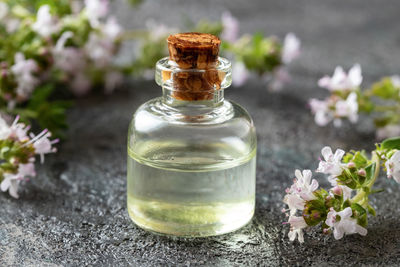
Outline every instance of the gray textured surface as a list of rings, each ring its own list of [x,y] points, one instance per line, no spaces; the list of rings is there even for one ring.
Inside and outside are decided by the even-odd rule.
[[[373,204],[379,207],[377,217],[371,219],[367,237],[347,236],[341,242],[321,235],[317,229],[307,233],[306,244],[290,243],[287,238],[288,227],[281,224],[284,217],[281,213],[283,192],[290,182],[296,168],[316,168],[319,151],[326,144],[347,149],[373,148],[374,134],[369,120],[363,118],[356,127],[347,125],[339,130],[332,127],[322,128],[315,126],[306,106],[307,99],[313,95],[323,96],[323,90],[316,88],[316,80],[325,73],[331,73],[337,63],[348,67],[359,61],[364,68],[365,84],[383,75],[400,72],[399,2],[395,0],[387,1],[322,1],[318,0],[276,1],[191,1],[163,1],[146,1],[139,10],[128,11],[123,5],[114,4],[113,8],[127,27],[140,27],[148,17],[177,27],[184,21],[179,15],[189,13],[195,20],[203,18],[217,19],[222,11],[228,9],[242,21],[242,32],[261,31],[282,36],[286,32],[293,31],[303,40],[303,55],[292,67],[293,81],[280,93],[269,93],[261,82],[253,80],[245,87],[228,89],[225,96],[240,103],[250,111],[257,127],[259,140],[257,182],[257,206],[254,221],[243,229],[228,235],[203,239],[174,239],[150,234],[134,226],[127,216],[125,190],[126,156],[125,137],[131,115],[140,103],[160,94],[159,88],[152,82],[134,82],[110,97],[96,96],[81,100],[69,115],[70,125],[69,140],[63,143],[58,154],[47,157],[47,164],[39,168],[38,177],[24,187],[19,200],[15,200],[4,194],[0,194],[0,265],[136,265],[140,266],[163,265],[335,265],[365,264],[370,265],[398,265],[400,256],[399,185],[382,178],[378,185],[387,188],[388,193],[373,196]]]

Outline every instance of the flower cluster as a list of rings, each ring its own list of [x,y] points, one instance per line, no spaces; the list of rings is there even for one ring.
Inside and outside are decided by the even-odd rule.
[[[3,93],[2,97],[13,105],[17,102],[26,101],[39,83],[54,79],[69,83],[72,90],[78,95],[84,94],[89,90],[91,85],[101,73],[107,74],[113,71],[111,64],[113,55],[117,52],[118,44],[118,39],[122,31],[114,17],[107,17],[108,11],[108,0],[86,0],[81,9],[68,6],[62,7],[62,3],[51,6],[48,4],[40,6],[35,14],[31,14],[24,6],[19,5],[2,3],[3,18],[0,23],[0,32],[8,37],[3,42],[4,47],[9,47],[0,57],[2,67],[1,88]],[[105,75],[106,84],[116,84],[106,80],[113,76]],[[18,27],[7,27],[11,22],[17,23]],[[108,90],[114,89],[109,86]]]
[[[319,86],[328,90],[333,94],[324,100],[312,99],[308,102],[312,111],[315,115],[315,121],[317,125],[324,126],[332,121],[337,128],[341,125],[341,119],[348,118],[353,123],[357,122],[358,118],[358,111],[357,92],[362,81],[362,77],[360,65],[356,64],[347,73],[340,67],[336,68],[332,77],[326,76],[320,79],[318,83]]]
[[[0,116],[0,188],[3,192],[8,191],[11,196],[18,199],[18,189],[20,182],[36,175],[34,163],[35,161],[35,155],[39,155],[42,163],[44,162],[44,155],[50,153],[56,152],[56,148],[53,147],[53,144],[57,143],[59,139],[51,140],[50,141],[51,133],[46,129],[36,136],[31,133],[28,134],[30,127],[18,122],[20,117],[16,117],[10,127],[5,120]]]
[[[213,23],[202,21],[192,27],[183,30],[186,31],[201,32],[213,34],[219,36],[222,40],[221,53],[225,56],[233,58],[232,81],[234,86],[242,86],[250,76],[252,72],[256,73],[263,77],[272,79],[271,86],[272,89],[280,89],[284,83],[291,79],[287,70],[287,66],[300,55],[300,40],[292,33],[287,34],[283,42],[275,37],[265,37],[259,34],[239,36],[239,21],[229,12],[227,11],[222,13],[220,22]],[[153,68],[156,61],[167,54],[165,39],[169,34],[179,32],[179,29],[166,27],[151,20],[147,22],[148,33],[142,41],[141,51],[133,67],[133,71],[151,77],[155,76],[148,70]]]
[[[376,135],[379,140],[400,135],[400,80],[399,76],[395,76],[383,78],[380,82],[375,83],[370,89],[364,90],[360,88],[363,79],[360,65],[356,64],[346,73],[341,66],[336,67],[333,76],[325,76],[318,81],[319,86],[328,90],[332,94],[323,100],[315,99],[310,99],[309,104],[311,110],[315,117],[315,123],[320,126],[325,126],[333,121],[333,126],[340,127],[342,124],[342,119],[347,119],[352,123],[356,123],[360,112],[368,114],[380,114],[375,119],[375,125],[377,129]],[[379,103],[383,103],[386,105],[381,106],[373,101],[372,98],[380,98]]]
[[[372,153],[372,158],[368,157],[364,151],[352,151],[347,153],[341,149],[337,149],[334,154],[330,147],[324,147],[321,152],[323,159],[320,159],[319,165],[316,171],[327,175],[332,187],[328,190],[318,187],[318,182],[313,178],[311,170],[296,170],[294,182],[292,186],[286,189],[286,194],[283,201],[289,208],[283,210],[289,218],[285,224],[290,224],[289,238],[292,242],[297,238],[300,243],[304,242],[303,229],[313,226],[320,225],[324,234],[333,233],[335,239],[341,239],[344,235],[357,233],[361,235],[367,235],[367,214],[375,215],[375,210],[369,203],[369,195],[379,191],[371,189],[379,175],[381,161],[385,167],[388,178],[392,178],[400,184],[400,137],[384,140]]]
[[[45,1],[45,5],[40,5],[38,1],[32,1],[23,5],[15,1],[0,2],[0,56],[0,107],[3,112],[14,113],[16,109],[27,109],[31,108],[30,102],[36,102],[32,100],[35,94],[42,94],[42,87],[56,87],[59,94],[62,88],[70,89],[75,95],[80,96],[86,94],[94,84],[104,83],[106,92],[110,92],[121,82],[122,76],[113,62],[113,57],[118,50],[122,30],[115,18],[108,16],[108,0],[85,0],[83,5],[79,5],[79,1],[63,1],[57,2]],[[37,119],[42,125],[43,117],[33,107],[30,111],[20,113],[24,118]],[[48,110],[46,114],[60,113],[61,105],[53,105],[52,110]],[[49,121],[55,121],[61,119],[53,117]],[[48,107],[46,103],[41,104]]]
[[[259,34],[253,36],[245,35],[235,42],[227,46],[227,50],[233,52],[236,58],[235,63],[233,66],[233,73],[232,77],[234,85],[239,86],[243,85],[246,80],[250,77],[250,70],[264,76],[267,73],[266,78],[272,78],[270,89],[277,90],[282,88],[283,84],[290,80],[290,76],[287,70],[287,66],[300,55],[300,40],[292,33],[288,33],[282,44],[277,38],[273,37],[265,38]]]

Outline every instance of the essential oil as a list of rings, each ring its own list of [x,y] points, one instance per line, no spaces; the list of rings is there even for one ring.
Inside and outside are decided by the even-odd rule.
[[[170,36],[169,41],[170,58],[161,59],[156,66],[156,82],[163,87],[163,96],[149,101],[141,106],[135,113],[131,123],[128,135],[128,163],[127,184],[128,211],[131,218],[138,226],[148,230],[164,234],[193,237],[217,235],[233,231],[243,226],[250,221],[254,213],[255,200],[256,138],[254,125],[248,113],[238,104],[225,100],[223,92],[231,83],[231,64],[225,59],[218,57],[219,39],[209,34],[187,33]]]

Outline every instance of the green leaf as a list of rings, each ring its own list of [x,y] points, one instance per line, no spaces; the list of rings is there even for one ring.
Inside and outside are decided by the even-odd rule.
[[[343,158],[342,161],[344,163],[348,163],[352,160],[353,156],[353,154],[349,152],[347,152]]]
[[[394,138],[389,138],[384,140],[381,145],[382,150],[383,149],[389,149],[387,150],[395,149],[399,149],[400,151],[400,137],[392,137]]]
[[[6,146],[4,147],[2,147],[0,151],[0,158],[4,159],[5,156],[3,155],[6,153],[10,150],[10,147]]]
[[[367,213],[364,213],[364,214],[357,218],[357,223],[361,226],[365,228],[365,226],[366,228],[368,223],[367,218]]]
[[[376,212],[374,208],[370,205],[367,206],[368,213],[374,216],[376,216]]]
[[[352,214],[357,216],[357,217],[366,213],[366,211],[362,206],[357,203],[353,203],[351,204],[351,208],[354,212],[355,210],[357,214],[353,214],[355,213]]]
[[[383,192],[386,190],[384,189],[374,189],[376,190],[372,190],[371,189],[370,194],[373,194]]]
[[[352,160],[356,165],[357,168],[362,168],[368,163],[368,159],[359,151],[357,151],[354,155],[353,160]]]
[[[374,163],[373,163],[369,165],[365,168],[366,174],[366,179],[367,177],[366,181],[370,181],[374,177],[376,168],[376,164]]]
[[[384,99],[395,99],[398,97],[399,93],[399,89],[393,85],[392,80],[390,77],[385,77],[387,78],[384,78],[380,81],[372,85],[372,93],[376,96],[380,97]]]

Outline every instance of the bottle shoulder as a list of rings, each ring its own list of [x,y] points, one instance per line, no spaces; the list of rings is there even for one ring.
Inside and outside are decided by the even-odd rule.
[[[170,106],[163,103],[161,98],[155,98],[146,102],[139,107],[133,115],[132,122],[138,121],[145,124],[153,123],[158,126],[161,126],[158,124],[173,124],[178,125],[181,127],[185,125],[191,126],[206,127],[209,125],[214,125],[230,123],[231,120],[244,122],[253,125],[253,122],[251,117],[247,110],[240,105],[230,100],[224,100],[219,105],[214,107],[190,106],[191,107]],[[136,124],[135,124],[135,126],[141,126]]]
[[[169,162],[173,164],[188,164],[187,159],[207,159],[223,164],[230,162],[244,161],[255,155],[257,139],[252,119],[246,110],[236,103],[225,100],[219,107],[210,109],[194,108],[172,108],[161,105],[160,99],[153,99],[141,105],[133,116],[128,135],[128,150],[131,156],[142,161],[161,162]],[[198,163],[190,161],[190,164],[196,165]]]

